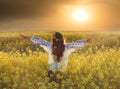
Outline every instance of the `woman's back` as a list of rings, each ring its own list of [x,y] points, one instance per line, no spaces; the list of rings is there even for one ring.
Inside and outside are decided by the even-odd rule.
[[[85,43],[91,41],[91,39],[89,38],[86,40],[78,40],[71,43],[67,43],[67,44],[64,43],[64,39],[61,33],[57,32],[53,35],[53,42],[49,42],[41,38],[30,36],[26,36],[21,34],[22,37],[25,38],[29,38],[33,43],[38,44],[42,47],[43,47],[46,52],[48,52],[49,56],[48,62],[50,65],[49,71],[50,69],[50,71],[55,70],[59,70],[64,67],[67,67],[68,61],[68,56],[73,52],[74,52],[76,48],[80,48],[84,46]]]

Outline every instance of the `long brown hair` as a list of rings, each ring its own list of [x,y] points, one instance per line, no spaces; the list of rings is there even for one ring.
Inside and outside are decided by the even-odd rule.
[[[55,32],[53,36],[53,40],[52,49],[52,53],[54,56],[54,60],[57,60],[55,61],[60,62],[63,55],[63,53],[65,49],[64,40],[63,35],[59,32]]]

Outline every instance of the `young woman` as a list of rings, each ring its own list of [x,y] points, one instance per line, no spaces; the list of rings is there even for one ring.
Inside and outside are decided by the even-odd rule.
[[[66,45],[63,37],[63,35],[59,32],[55,32],[53,36],[52,42],[49,42],[41,38],[29,36],[26,36],[22,34],[20,34],[21,37],[30,39],[33,43],[38,44],[42,47],[43,47],[46,52],[48,52],[49,56],[48,64],[49,63],[50,65],[49,71],[48,74],[49,77],[51,73],[52,75],[52,71],[55,70],[59,70],[65,67],[67,67],[68,61],[68,57],[71,53],[75,51],[76,48],[80,48],[83,47],[86,42],[90,42],[91,40],[91,38],[86,39],[82,40],[78,40],[71,43],[66,43]]]

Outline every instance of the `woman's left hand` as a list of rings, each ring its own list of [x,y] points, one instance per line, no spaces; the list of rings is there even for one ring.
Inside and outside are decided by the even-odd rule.
[[[19,34],[21,37],[27,39],[25,38],[29,38],[30,37],[23,34]]]

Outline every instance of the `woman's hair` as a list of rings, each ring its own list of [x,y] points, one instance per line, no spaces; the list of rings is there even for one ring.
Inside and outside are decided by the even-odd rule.
[[[53,40],[52,49],[52,53],[54,56],[54,60],[57,60],[55,61],[60,62],[61,59],[63,55],[63,53],[65,49],[64,40],[63,35],[59,32],[55,32],[53,36]]]

